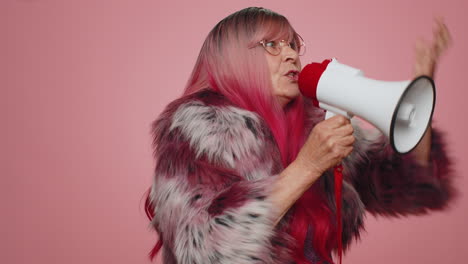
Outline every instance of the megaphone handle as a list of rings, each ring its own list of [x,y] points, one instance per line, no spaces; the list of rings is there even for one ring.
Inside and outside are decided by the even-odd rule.
[[[326,120],[336,115],[338,115],[333,112],[328,110],[327,110],[326,109],[325,120]]]
[[[354,116],[353,114],[336,107],[329,105],[325,103],[320,102],[319,105],[319,107],[325,110],[326,110],[326,114],[325,119],[331,118],[332,117],[336,115],[342,115],[347,118],[350,119]]]

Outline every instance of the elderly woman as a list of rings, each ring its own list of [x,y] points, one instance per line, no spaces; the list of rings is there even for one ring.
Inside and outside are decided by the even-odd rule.
[[[305,52],[305,44],[285,17],[267,9],[251,7],[241,10],[220,21],[207,36],[182,97],[169,104],[153,125],[155,168],[154,182],[147,198],[146,207],[152,226],[159,235],[159,241],[151,253],[151,258],[163,247],[163,263],[332,263],[332,252],[336,250],[338,244],[332,167],[342,162],[344,169],[342,193],[342,233],[341,242],[345,249],[363,228],[364,211],[391,216],[426,213],[429,209],[443,209],[453,195],[449,163],[441,137],[438,132],[429,128],[421,142],[412,153],[402,156],[393,152],[383,136],[370,136],[355,124],[340,115],[324,121],[324,112],[314,106],[300,94],[298,87],[298,74],[301,69],[300,55]],[[439,54],[446,48],[449,38],[448,32],[443,24],[439,22],[434,45],[422,44],[417,48],[416,75],[431,75]]]

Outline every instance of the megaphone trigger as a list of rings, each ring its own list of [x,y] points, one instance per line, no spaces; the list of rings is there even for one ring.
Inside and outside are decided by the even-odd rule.
[[[320,102],[319,103],[319,107],[326,110],[325,120],[330,118],[336,115],[341,115],[349,119],[350,119],[354,116],[352,113],[348,112],[336,107]]]
[[[336,116],[336,114],[331,111],[327,110],[325,116],[325,120],[326,120],[334,116]]]

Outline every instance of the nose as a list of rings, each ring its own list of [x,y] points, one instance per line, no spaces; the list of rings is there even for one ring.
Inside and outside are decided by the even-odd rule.
[[[282,47],[282,51],[284,61],[290,61],[294,63],[298,60],[299,56],[298,52],[290,47],[289,45],[286,45]]]

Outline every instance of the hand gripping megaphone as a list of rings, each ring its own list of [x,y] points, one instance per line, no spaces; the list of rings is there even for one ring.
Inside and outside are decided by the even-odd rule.
[[[325,60],[321,63],[312,63],[304,67],[299,76],[299,87],[303,95],[312,99],[314,105],[330,112],[350,118],[356,115],[371,123],[389,138],[391,145],[396,152],[403,154],[410,152],[421,140],[431,120],[435,104],[435,88],[433,80],[426,76],[421,76],[409,81],[381,81],[364,77],[362,71],[340,63],[335,59]]]

